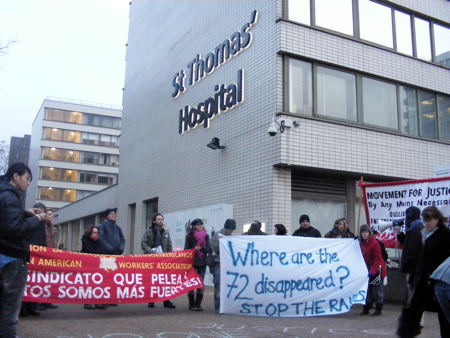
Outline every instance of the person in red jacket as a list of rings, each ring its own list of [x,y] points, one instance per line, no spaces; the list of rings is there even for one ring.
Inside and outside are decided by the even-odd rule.
[[[366,299],[366,303],[363,308],[361,315],[369,314],[369,311],[372,307],[373,303],[375,303],[375,312],[371,315],[381,315],[383,304],[384,295],[383,288],[383,280],[386,276],[386,267],[381,252],[381,246],[372,234],[368,225],[362,225],[360,228],[360,245],[364,259],[368,269],[369,284]]]

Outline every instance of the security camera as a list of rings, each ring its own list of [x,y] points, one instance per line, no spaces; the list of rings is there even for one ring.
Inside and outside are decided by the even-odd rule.
[[[277,133],[278,132],[276,123],[274,122],[272,122],[269,127],[267,131],[270,136],[275,136]]]

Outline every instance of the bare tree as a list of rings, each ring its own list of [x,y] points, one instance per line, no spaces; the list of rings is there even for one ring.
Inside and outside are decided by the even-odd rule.
[[[4,174],[7,171],[8,167],[9,149],[9,145],[6,141],[2,140],[0,142],[0,175]]]

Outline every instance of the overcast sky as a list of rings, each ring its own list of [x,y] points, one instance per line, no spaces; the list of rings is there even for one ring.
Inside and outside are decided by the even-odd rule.
[[[32,123],[44,99],[48,96],[116,105],[122,105],[122,89],[124,85],[125,55],[128,32],[128,22],[129,0],[0,0],[0,45],[4,45],[10,40],[18,41],[8,48],[7,53],[0,55],[0,140],[5,140],[9,143],[11,136],[20,136],[31,133]]]

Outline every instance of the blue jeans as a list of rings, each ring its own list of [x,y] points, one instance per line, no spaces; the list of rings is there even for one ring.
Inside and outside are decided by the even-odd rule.
[[[0,268],[0,338],[13,338],[16,334],[16,327],[22,299],[26,282],[27,272],[27,268],[25,264],[21,259],[10,263]]]
[[[450,322],[450,285],[444,282],[439,280],[435,280],[434,282],[434,286],[435,296],[448,322]]]

